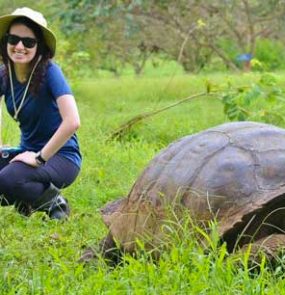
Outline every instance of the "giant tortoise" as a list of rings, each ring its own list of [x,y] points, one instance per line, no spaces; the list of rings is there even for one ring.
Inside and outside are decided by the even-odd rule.
[[[275,251],[285,245],[285,182],[285,130],[272,125],[253,122],[234,122],[221,125],[193,135],[186,136],[171,144],[163,150],[152,160],[139,177],[126,198],[122,198],[108,204],[101,211],[105,223],[109,229],[109,233],[101,244],[104,257],[114,259],[115,248],[124,252],[135,253],[138,239],[144,240],[146,249],[158,249],[164,237],[162,226],[167,219],[166,208],[184,208],[192,218],[205,224],[213,219],[217,221],[218,231],[221,241],[226,242],[229,253],[250,243],[257,245],[264,245],[268,251]],[[88,260],[95,255],[90,249],[82,256],[81,261]]]

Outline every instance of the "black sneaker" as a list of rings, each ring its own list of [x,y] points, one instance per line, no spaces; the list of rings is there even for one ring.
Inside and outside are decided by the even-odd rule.
[[[59,219],[57,220],[63,219],[67,219],[70,214],[70,208],[68,202],[63,196],[59,195],[57,195],[52,202],[52,203],[47,213],[50,218],[53,219]]]

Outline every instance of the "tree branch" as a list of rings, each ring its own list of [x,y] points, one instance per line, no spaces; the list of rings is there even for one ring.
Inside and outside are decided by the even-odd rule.
[[[137,115],[121,125],[114,131],[111,134],[108,138],[108,140],[110,140],[116,138],[120,138],[136,124],[142,121],[143,120],[162,112],[179,105],[183,103],[187,102],[193,99],[207,95],[212,95],[208,92],[206,91],[201,93],[200,93],[190,96],[172,104],[159,109]]]

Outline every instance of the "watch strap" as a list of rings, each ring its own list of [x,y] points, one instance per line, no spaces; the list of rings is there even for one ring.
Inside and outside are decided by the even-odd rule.
[[[37,153],[35,158],[37,163],[40,165],[44,165],[46,162],[45,158],[44,160],[43,157],[41,155],[41,151]]]

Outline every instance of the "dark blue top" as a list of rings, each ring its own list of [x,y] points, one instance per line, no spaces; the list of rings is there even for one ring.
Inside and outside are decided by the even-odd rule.
[[[66,94],[73,94],[59,66],[52,62],[49,62],[47,69],[46,76],[37,96],[33,96],[28,90],[24,103],[18,115],[19,124],[21,132],[21,136],[20,147],[25,151],[40,151],[57,130],[62,121],[62,119],[55,99]],[[81,155],[76,134],[73,135],[57,153],[70,160],[79,167],[81,166]],[[1,76],[0,78],[0,95],[5,95],[6,106],[9,113],[13,118],[14,114],[14,110],[10,87],[9,80],[6,85],[8,86],[4,87]],[[27,83],[19,83],[13,73],[14,97],[15,95],[16,106],[18,107],[22,99]]]

